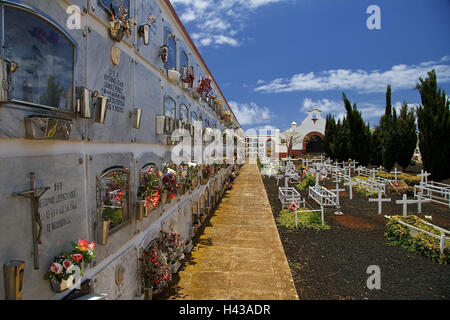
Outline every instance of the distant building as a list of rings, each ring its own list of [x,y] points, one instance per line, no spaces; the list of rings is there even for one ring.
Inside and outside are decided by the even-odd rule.
[[[321,116],[321,111],[317,107],[307,112],[308,114],[302,123],[298,124],[294,121],[291,125],[291,128],[283,132],[281,136],[288,134],[288,135],[293,137],[293,142],[292,149],[290,153],[292,157],[301,157],[306,154],[323,152],[322,146],[322,142],[325,132],[326,119]],[[288,153],[286,143],[282,143],[279,152],[279,158],[287,157]]]
[[[301,157],[306,154],[317,153],[322,153],[322,142],[325,132],[326,119],[322,117],[319,109],[315,108],[307,112],[307,116],[302,123],[298,124],[294,121],[291,125],[291,128],[281,133],[277,130],[261,134],[246,135],[246,157],[253,159],[265,157],[274,159],[287,157],[288,152],[286,143],[282,137],[288,134],[293,137],[293,145],[290,153],[292,157]]]

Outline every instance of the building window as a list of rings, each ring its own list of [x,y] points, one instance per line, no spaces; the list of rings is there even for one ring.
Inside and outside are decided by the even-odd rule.
[[[196,121],[198,120],[197,114],[196,112],[192,112],[191,115],[192,124]]]
[[[99,221],[110,221],[109,230],[111,232],[126,224],[130,220],[129,209],[129,171],[121,167],[116,167],[107,170],[97,177],[97,197],[98,215]]]
[[[181,68],[185,67],[188,68],[189,66],[189,62],[187,54],[183,49],[181,52],[180,64]]]
[[[15,102],[41,107],[48,107],[64,111],[73,111],[74,91],[74,72],[76,49],[75,43],[66,32],[49,18],[29,9],[8,4],[3,6],[3,17],[4,21],[3,38],[4,43],[3,54],[4,59],[17,63],[19,67],[16,72],[11,75],[11,99]]]
[[[176,103],[174,99],[168,96],[167,96],[164,101],[164,115],[173,118],[171,119],[176,119]]]
[[[181,120],[185,123],[189,123],[189,114],[188,107],[186,105],[182,104],[180,107],[179,118]]]
[[[168,28],[164,28],[164,44],[167,45],[168,50],[167,61],[166,66],[165,64],[166,69],[176,69],[177,64],[176,63],[176,44],[174,35],[171,32]]]

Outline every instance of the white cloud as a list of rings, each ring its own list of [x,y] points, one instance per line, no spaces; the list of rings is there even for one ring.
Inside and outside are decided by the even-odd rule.
[[[417,65],[406,65],[402,64],[393,66],[391,69],[383,71],[377,70],[366,71],[364,70],[358,70],[340,69],[323,71],[317,74],[313,72],[296,74],[289,79],[283,78],[277,78],[266,84],[255,88],[256,92],[271,93],[302,91],[316,91],[339,90],[354,90],[365,93],[374,92],[385,92],[388,84],[392,84],[392,91],[403,89],[413,89],[418,81],[419,77],[426,77],[429,70],[435,69],[439,83],[446,83],[450,82],[450,65],[444,63],[449,60],[447,55],[438,62],[432,61],[424,62]]]
[[[272,115],[269,109],[265,107],[259,107],[256,103],[252,102],[248,104],[246,103],[238,103],[234,101],[230,101],[229,104],[234,114],[236,115],[237,119],[241,125],[248,125],[261,124],[270,122]]]
[[[191,32],[197,34],[197,38],[192,37],[199,47],[212,45],[217,46],[227,45],[235,47],[239,46],[242,42],[237,35],[245,28],[246,19],[250,16],[253,11],[263,6],[288,0],[170,0],[178,12],[183,23],[192,27]]]

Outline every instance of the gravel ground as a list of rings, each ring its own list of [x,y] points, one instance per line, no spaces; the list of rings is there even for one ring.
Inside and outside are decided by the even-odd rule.
[[[319,231],[307,230],[289,230],[285,227],[278,225],[278,229],[300,299],[338,299],[352,300],[371,299],[450,299],[450,266],[434,262],[420,255],[397,246],[388,245],[384,235],[387,220],[383,215],[398,215],[402,213],[402,205],[396,205],[394,200],[401,198],[389,195],[394,202],[383,204],[383,213],[380,217],[377,213],[377,203],[369,203],[367,198],[357,192],[353,192],[353,200],[349,200],[347,192],[343,192],[340,197],[342,216],[333,215],[334,208],[325,210],[325,219],[332,229]],[[450,208],[436,204],[424,204],[420,217],[431,215],[433,224],[450,229]],[[263,179],[274,216],[278,217],[281,205],[278,199],[276,178]],[[365,284],[370,274],[365,273],[370,265],[379,265],[381,272],[381,290],[369,290]],[[410,205],[407,212],[417,214],[417,205]],[[306,201],[314,207],[318,208],[311,199]],[[307,193],[303,191],[301,196],[307,199]],[[419,167],[408,171],[420,171]],[[329,189],[335,185],[326,185]]]

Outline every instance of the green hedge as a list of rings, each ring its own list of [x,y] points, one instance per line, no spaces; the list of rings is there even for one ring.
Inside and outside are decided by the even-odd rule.
[[[297,189],[302,191],[310,189],[309,188],[309,186],[314,186],[315,184],[315,180],[313,175],[306,175],[302,178],[304,179],[298,184],[296,186]]]
[[[295,212],[287,209],[281,211],[279,216],[277,220],[280,224],[290,229],[312,229],[316,230],[331,229],[327,224],[322,225],[321,220],[321,214],[317,212],[301,212],[309,209],[298,208],[298,224],[296,228],[295,223]]]
[[[398,244],[411,251],[415,251],[432,260],[433,261],[443,264],[449,264],[450,260],[449,248],[444,248],[444,254],[440,254],[440,240],[421,232],[415,235],[411,235],[407,227],[397,222],[399,220],[427,231],[435,234],[440,235],[439,231],[428,225],[424,224],[420,218],[414,215],[411,215],[406,217],[398,216],[391,217],[391,218],[387,224],[387,231],[385,232],[385,236],[390,242],[390,244]]]

